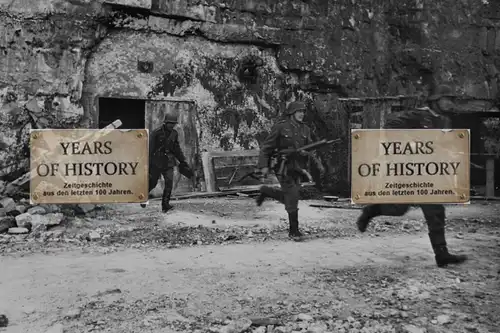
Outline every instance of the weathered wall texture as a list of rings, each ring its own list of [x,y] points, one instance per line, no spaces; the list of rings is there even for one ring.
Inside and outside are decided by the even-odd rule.
[[[115,5],[111,9],[98,1],[81,0],[1,1],[0,51],[6,56],[0,58],[1,124],[7,135],[1,141],[10,147],[9,156],[18,156],[25,136],[15,137],[29,113],[20,107],[36,96],[39,114],[47,119],[42,126],[95,126],[98,96],[133,96],[141,99],[173,97],[194,99],[198,105],[200,149],[255,149],[273,120],[289,101],[300,97],[310,101],[310,121],[319,136],[335,137],[346,135],[348,128],[337,111],[337,97],[373,96],[424,93],[434,81],[452,83],[461,94],[477,97],[497,98],[499,94],[497,81],[500,68],[500,8],[498,2],[482,0],[381,0],[375,1],[361,0],[291,0],[281,1],[259,0],[198,1],[194,0],[108,0]],[[240,71],[248,56],[255,56],[256,79],[242,78]],[[153,71],[145,73],[138,70],[137,61],[152,61]],[[348,160],[343,151],[342,156],[333,155],[333,160]],[[3,153],[2,160],[10,161]]]
[[[254,140],[260,130],[269,126],[269,120],[274,114],[279,98],[279,87],[275,83],[274,76],[280,75],[275,59],[269,51],[259,51],[256,47],[240,45],[220,45],[199,37],[184,38],[165,34],[148,33],[126,30],[112,31],[101,44],[89,61],[86,74],[86,92],[91,92],[93,102],[97,96],[126,96],[146,99],[151,98],[176,97],[195,100],[198,106],[200,145],[203,149],[211,150],[223,148],[230,149],[235,147],[258,148]],[[237,59],[253,53],[263,58],[264,64],[261,69],[262,83],[249,88],[239,81],[237,75]],[[137,60],[153,62],[154,68],[151,73],[142,73],[137,70]],[[96,102],[88,111],[91,118],[95,120]]]
[[[83,108],[80,103],[84,78],[84,70],[87,57],[92,53],[92,49],[100,39],[101,28],[97,22],[93,7],[83,2],[81,6],[70,5],[64,1],[57,2],[41,1],[0,1],[0,159],[0,176],[4,176],[9,180],[23,174],[26,170],[29,155],[28,142],[29,128],[52,128],[79,127],[79,122],[83,114]]]

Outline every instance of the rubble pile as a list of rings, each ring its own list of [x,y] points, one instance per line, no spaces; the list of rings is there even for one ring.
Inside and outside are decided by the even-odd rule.
[[[95,205],[31,205],[28,200],[24,198],[17,200],[11,197],[0,195],[0,234],[5,233],[14,235],[27,234],[37,235],[54,227],[60,225],[70,216],[80,215],[85,214],[95,209]]]

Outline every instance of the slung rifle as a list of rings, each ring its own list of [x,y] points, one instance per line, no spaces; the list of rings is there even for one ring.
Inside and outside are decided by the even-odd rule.
[[[290,148],[278,150],[273,154],[272,159],[276,160],[279,164],[279,166],[276,175],[283,175],[285,171],[286,165],[287,160],[292,156],[299,154],[299,155],[310,152],[321,147],[340,142],[342,139],[336,139],[330,140],[325,139],[297,148]],[[264,178],[262,172],[257,168],[251,172],[245,175],[238,180],[238,183],[249,177],[260,181]],[[310,180],[311,178],[310,174],[305,170],[301,170]]]

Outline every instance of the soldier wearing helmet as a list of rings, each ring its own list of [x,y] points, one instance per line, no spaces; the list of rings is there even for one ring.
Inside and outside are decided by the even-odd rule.
[[[261,171],[262,175],[265,176],[269,173],[270,161],[275,152],[283,149],[298,148],[313,142],[311,138],[311,130],[303,121],[305,116],[306,106],[304,102],[291,102],[285,113],[285,119],[274,125],[270,134],[261,146],[258,167]],[[299,155],[289,157],[285,163],[285,172],[281,174],[276,173],[282,189],[278,189],[266,186],[262,186],[260,190],[260,194],[256,201],[259,207],[267,197],[272,198],[284,204],[289,218],[289,236],[298,240],[304,235],[299,231],[298,210],[298,206],[300,185],[300,181],[303,176],[308,164],[311,153],[304,153]],[[317,165],[322,174],[325,168],[319,163]],[[319,162],[315,158],[314,162]]]
[[[449,118],[445,117],[445,113],[455,109],[454,99],[455,95],[452,93],[452,89],[446,85],[439,85],[427,99],[427,106],[413,110],[393,113],[386,118],[385,127],[389,129],[411,129],[434,128],[447,128],[450,124]],[[445,207],[440,204],[419,204],[422,210],[428,226],[429,237],[435,256],[435,260],[438,267],[444,267],[450,264],[459,264],[467,260],[466,255],[453,255],[448,252],[445,234]],[[411,205],[401,204],[373,204],[365,206],[362,213],[357,222],[358,229],[362,232],[365,232],[371,219],[380,216],[402,216],[406,214]]]
[[[179,172],[190,179],[194,175],[188,164],[179,143],[178,137],[178,133],[174,128],[177,123],[177,116],[172,114],[166,114],[163,125],[152,132],[150,138],[149,157],[150,161],[149,166],[149,191],[156,187],[160,175],[164,177],[165,184],[163,192],[161,206],[162,212],[166,212],[173,208],[170,204],[170,199],[173,186],[174,168],[179,161]]]

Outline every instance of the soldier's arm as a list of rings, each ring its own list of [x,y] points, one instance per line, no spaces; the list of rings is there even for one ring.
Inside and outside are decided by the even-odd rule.
[[[278,144],[278,139],[280,134],[281,128],[281,124],[275,124],[272,128],[270,133],[263,143],[260,148],[260,152],[258,164],[258,168],[264,168],[269,167],[269,162],[272,155]]]
[[[309,170],[312,162],[321,172],[324,172],[324,168],[322,164],[318,154],[317,154],[316,150],[313,150],[309,152]],[[306,127],[307,137],[307,144],[310,144],[314,142],[319,141],[316,135],[311,131],[309,127]]]
[[[174,144],[173,151],[174,153],[176,158],[179,162],[183,164],[187,163],[186,158],[183,152],[178,139],[178,132],[174,130],[175,132],[173,140],[173,146]]]

